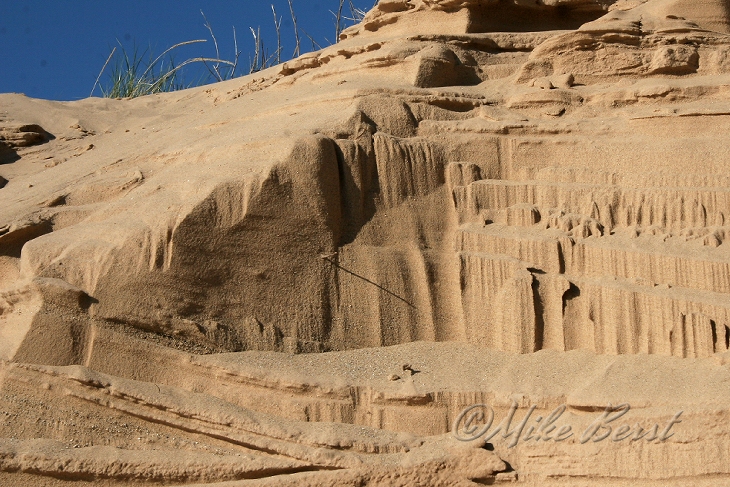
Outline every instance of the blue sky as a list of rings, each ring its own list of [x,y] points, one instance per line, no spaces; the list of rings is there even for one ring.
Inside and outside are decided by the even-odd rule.
[[[141,51],[149,48],[157,55],[175,43],[196,39],[209,39],[206,43],[189,46],[176,50],[174,60],[178,63],[190,57],[215,55],[215,50],[200,12],[203,10],[219,42],[222,58],[233,59],[234,48],[232,30],[235,26],[241,56],[239,74],[245,74],[253,46],[250,27],[260,27],[265,46],[274,52],[276,40],[271,3],[282,18],[283,58],[291,57],[294,47],[292,22],[286,0],[127,0],[121,1],[93,0],[0,0],[0,93],[19,92],[32,97],[57,100],[73,100],[88,97],[97,76],[113,47],[119,42],[130,52],[136,47]],[[329,10],[337,10],[338,0],[292,0],[300,28],[324,46],[335,38],[334,17]],[[201,65],[184,73],[184,80],[189,83],[202,78],[205,68]],[[353,0],[354,6],[367,10],[373,6],[374,0]],[[311,41],[301,32],[303,53],[312,49]],[[108,78],[108,72],[102,75],[102,83]]]

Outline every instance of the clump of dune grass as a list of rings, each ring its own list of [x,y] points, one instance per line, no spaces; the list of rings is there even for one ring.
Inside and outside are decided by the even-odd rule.
[[[164,92],[168,92],[190,87],[183,83],[180,70],[191,63],[204,63],[210,74],[217,82],[233,78],[236,74],[240,53],[236,37],[235,26],[233,30],[234,44],[234,57],[232,61],[221,58],[217,39],[209,22],[201,10],[202,15],[215,47],[216,57],[192,57],[179,64],[175,63],[173,54],[176,49],[188,45],[208,42],[204,39],[199,39],[181,42],[169,47],[158,56],[153,56],[149,50],[140,54],[136,46],[130,53],[118,42],[120,49],[113,48],[94,84],[90,96],[94,93],[103,74],[113,59],[109,84],[100,87],[103,98],[131,98]]]
[[[185,66],[194,62],[229,63],[224,60],[208,58],[191,58],[179,64],[174,63],[174,58],[170,55],[173,50],[186,45],[202,42],[206,40],[192,40],[175,44],[156,57],[146,55],[146,51],[140,54],[136,47],[130,54],[120,43],[120,51],[115,63],[112,67],[109,85],[101,87],[102,96],[112,98],[130,98],[185,88],[180,76],[180,70]],[[102,74],[116,53],[118,48],[114,47],[92,89],[91,96],[95,90]]]
[[[233,29],[234,55],[232,60],[222,59],[218,42],[212,27],[201,10],[206,27],[213,42],[215,50],[215,57],[192,57],[176,65],[173,55],[176,49],[187,45],[208,42],[204,39],[190,40],[173,45],[156,57],[151,54],[151,49],[139,54],[137,47],[129,53],[118,40],[120,50],[113,48],[93,86],[90,96],[100,87],[102,96],[112,98],[130,98],[152,94],[177,90],[204,84],[211,79],[215,81],[223,81],[234,78],[237,74],[239,57],[241,53],[238,49],[235,26]],[[302,37],[308,38],[313,50],[322,48],[311,35],[299,27],[292,0],[287,0],[294,33],[295,47],[290,57],[283,56],[281,28],[283,18],[278,16],[275,7],[271,5],[276,35],[276,48],[272,52],[265,43],[260,28],[249,28],[253,38],[253,49],[249,59],[248,74],[260,71],[302,54]],[[338,41],[344,24],[348,22],[356,23],[362,20],[366,11],[356,7],[352,0],[338,0],[337,12],[331,11],[335,18],[335,38],[333,43],[326,39],[332,45]],[[185,84],[182,77],[182,68],[193,63],[204,63],[209,73],[208,79],[200,79],[197,83]],[[100,86],[99,81],[111,62],[112,67],[108,84]],[[349,17],[345,12],[346,6],[350,12]]]

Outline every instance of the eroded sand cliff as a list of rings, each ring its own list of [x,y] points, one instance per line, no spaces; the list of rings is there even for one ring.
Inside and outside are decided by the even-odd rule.
[[[103,486],[141,483],[247,485],[457,485],[508,481],[536,485],[685,485],[725,485],[730,479],[730,251],[726,241],[730,235],[730,5],[723,1],[620,0],[528,1],[382,0],[361,24],[345,31],[339,44],[251,76],[190,90],[129,100],[89,99],[68,104],[0,94],[0,415],[0,485],[54,485],[80,480]],[[515,401],[520,419],[535,405],[535,416],[566,407],[562,420],[577,433],[567,441],[524,441],[510,448],[510,437],[460,442],[449,431],[463,408],[485,402],[503,419]],[[608,404],[630,403],[629,424],[664,424],[683,411],[667,441],[578,441]]]

